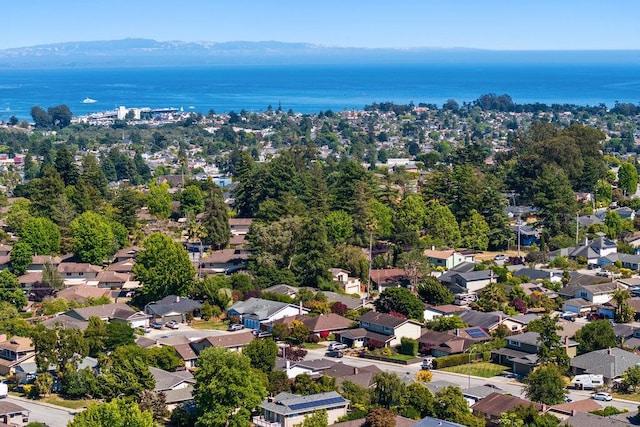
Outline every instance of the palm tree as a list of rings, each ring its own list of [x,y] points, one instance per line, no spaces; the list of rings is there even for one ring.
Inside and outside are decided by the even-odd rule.
[[[623,307],[626,303],[627,300],[631,298],[631,294],[629,290],[621,288],[617,288],[613,293],[612,298],[616,304],[616,318],[622,317],[623,313]]]

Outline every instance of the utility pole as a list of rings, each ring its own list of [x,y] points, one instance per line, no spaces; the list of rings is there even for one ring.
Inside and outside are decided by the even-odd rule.
[[[371,273],[372,265],[372,229],[370,229],[369,260],[368,272],[367,283],[366,296],[368,302],[370,295]]]

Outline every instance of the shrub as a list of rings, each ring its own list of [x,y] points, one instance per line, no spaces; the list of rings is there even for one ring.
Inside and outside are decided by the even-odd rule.
[[[434,369],[440,369],[448,367],[455,366],[463,365],[469,363],[469,354],[457,354],[433,359]],[[478,357],[478,353],[471,355],[471,361],[475,361]]]
[[[373,339],[369,339],[368,341],[367,339],[367,347],[369,350],[373,350],[378,349],[385,347],[385,343],[381,341]]]
[[[317,343],[320,341],[320,337],[317,335],[313,333],[306,338],[306,342],[311,343]]]
[[[418,342],[417,340],[405,337],[402,337],[401,340],[400,353],[406,355],[417,356],[418,352]]]

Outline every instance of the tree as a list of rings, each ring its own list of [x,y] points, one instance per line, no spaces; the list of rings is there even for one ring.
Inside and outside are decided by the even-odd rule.
[[[157,300],[169,295],[185,295],[193,282],[195,274],[195,270],[185,249],[178,243],[173,241],[170,237],[157,233],[152,233],[142,242],[142,248],[138,254],[133,269],[136,279],[143,283],[136,293],[136,300],[143,305],[148,302]]]
[[[395,414],[389,410],[384,408],[376,408],[368,413],[366,417],[365,424],[363,424],[367,427],[395,427],[396,424],[395,419]]]
[[[320,411],[315,411],[309,415],[305,415],[302,423],[294,425],[296,427],[328,427],[328,415],[327,410],[318,410]]]
[[[222,190],[217,186],[212,186],[209,190],[205,200],[205,208],[202,220],[202,223],[205,228],[206,234],[205,240],[211,244],[219,248],[225,247],[229,242],[231,235],[228,217],[228,209],[224,200]]]
[[[184,361],[179,356],[175,349],[171,346],[161,346],[159,347],[151,347],[146,349],[146,358],[150,366],[153,366],[160,369],[171,372],[175,371],[179,368],[184,366]]]
[[[302,231],[302,240],[297,254],[292,260],[292,270],[299,276],[302,285],[318,288],[321,284],[330,283],[331,279],[331,257],[330,259],[331,248],[327,239],[326,229],[322,221],[317,218],[312,218],[306,221]]]
[[[525,380],[525,392],[528,398],[533,401],[543,403],[549,405],[555,405],[563,402],[567,394],[567,392],[562,375],[559,369],[555,364],[547,363],[536,368]]]
[[[49,107],[47,111],[51,118],[51,121],[54,126],[61,128],[69,126],[72,118],[72,113],[68,106],[62,103],[61,105]]]
[[[418,285],[417,290],[418,295],[426,304],[437,305],[450,304],[454,302],[455,298],[454,294],[438,280],[432,277],[427,277]]]
[[[83,262],[87,262],[96,265],[102,265],[103,261],[112,256],[119,247],[111,225],[105,217],[99,214],[89,211],[88,210],[71,222],[71,226],[73,238],[73,247],[75,255]]]
[[[422,382],[413,382],[406,387],[401,399],[401,413],[408,417],[416,419],[420,419],[434,414],[434,408],[435,400],[429,389]],[[429,371],[419,371],[424,372],[430,373]]]
[[[449,386],[439,390],[434,396],[435,400],[434,408],[435,412],[434,417],[458,423],[466,426],[475,427],[483,427],[485,424],[483,419],[473,416],[470,412],[466,400],[463,396],[460,388]]]
[[[489,238],[490,228],[483,216],[478,213],[475,209],[471,210],[469,219],[462,222],[460,227],[461,241],[460,245],[468,249],[483,250],[487,250],[489,243]]]
[[[52,119],[50,114],[42,108],[38,106],[33,106],[31,109],[31,115],[36,127],[39,128],[45,128],[50,127],[52,123]]]
[[[275,341],[267,339],[256,339],[243,348],[243,354],[249,357],[252,367],[268,374],[275,368],[276,358],[278,351],[278,347]]]
[[[605,216],[604,223],[607,228],[607,234],[610,238],[615,239],[619,236],[623,229],[623,225],[622,220],[619,214],[615,211],[612,210],[607,212]]]
[[[290,330],[288,338],[294,343],[301,344],[311,334],[311,330],[305,325],[301,321],[293,320],[290,325],[289,330]]]
[[[636,168],[633,163],[626,162],[622,162],[618,171],[618,179],[619,187],[623,190],[625,194],[630,196],[635,195],[637,191],[638,181],[638,173]]]
[[[617,322],[624,323],[631,321],[633,318],[633,310],[628,310],[629,305],[627,301],[632,296],[629,290],[620,288],[615,290],[612,297],[616,304],[616,308],[615,319]]]
[[[31,265],[34,253],[32,248],[27,242],[19,241],[14,244],[10,253],[10,260],[11,268],[13,272],[16,276],[20,276],[25,273],[29,265]]]
[[[31,217],[30,210],[31,202],[26,199],[17,199],[8,209],[8,210],[5,222],[6,222],[8,231],[11,231],[15,233],[20,233],[23,225],[26,220]]]
[[[375,384],[372,394],[372,401],[376,404],[388,409],[399,404],[402,396],[405,390],[405,385],[396,373],[386,372],[380,372],[374,375],[373,380]]]
[[[395,312],[400,313],[409,318],[422,321],[424,317],[424,304],[407,289],[400,287],[390,287],[385,289],[374,303],[374,305],[378,311],[385,313]]]
[[[185,216],[187,212],[191,212],[192,214],[196,215],[204,211],[205,207],[204,197],[200,188],[196,185],[188,185],[180,194],[180,207]]]
[[[169,192],[169,185],[165,183],[157,185],[151,183],[147,197],[147,206],[149,213],[156,216],[161,219],[167,219],[171,212],[171,195]]]
[[[411,244],[416,242],[425,226],[427,212],[427,208],[421,196],[414,194],[410,194],[405,197],[395,211],[394,222],[394,235],[397,241]]]
[[[58,253],[60,249],[60,232],[58,227],[54,222],[47,218],[40,217],[34,218],[27,218],[23,223],[20,235],[21,240],[30,246],[34,253],[40,255],[50,255]]]
[[[133,398],[141,395],[144,390],[153,390],[155,386],[155,379],[149,370],[149,366],[146,360],[144,350],[133,344],[118,347],[107,355],[101,354],[98,359],[99,374],[98,379],[100,393],[103,398],[112,399],[122,395]]]
[[[79,172],[74,160],[74,154],[65,144],[57,150],[54,165],[61,177],[65,185],[66,186],[75,185],[79,177]]]
[[[84,332],[84,335],[89,347],[89,356],[93,357],[97,357],[98,354],[104,351],[106,347],[105,344],[107,333],[107,327],[105,322],[98,317],[94,316],[89,318],[87,327]]]
[[[354,231],[353,226],[353,217],[342,210],[338,210],[336,211],[331,211],[325,216],[324,221],[327,232],[327,238],[332,243],[338,244],[343,243],[349,239],[353,234]]]
[[[56,267],[48,260],[43,266],[42,275],[42,284],[48,286],[52,289],[56,291],[61,290],[64,286],[64,281],[61,276]]]
[[[569,364],[569,357],[566,352],[565,347],[556,331],[563,330],[562,326],[557,324],[558,316],[552,317],[546,314],[540,319],[541,330],[539,331],[538,344],[539,348],[538,353],[537,352],[540,364],[550,363],[554,363],[563,368],[568,368]]]
[[[163,392],[158,392],[150,390],[144,390],[138,398],[138,404],[141,411],[150,411],[153,415],[154,420],[159,422],[169,414],[166,405],[166,394]]]
[[[16,307],[6,302],[0,301],[0,333],[4,333],[8,336],[18,335],[19,336],[30,336],[32,328],[20,315]]]
[[[564,232],[569,232],[577,210],[576,206],[575,195],[568,177],[564,170],[554,164],[543,166],[542,172],[535,182],[534,189],[535,193],[534,203],[540,210],[540,214],[544,225],[551,235],[555,235]]]
[[[27,299],[16,276],[11,273],[8,269],[0,270],[0,301],[6,302],[14,306],[20,311],[27,303]]]
[[[258,406],[268,393],[258,376],[251,374],[251,363],[249,358],[242,354],[228,351],[222,348],[209,347],[199,354],[199,368],[195,373],[196,383],[193,394],[197,407],[198,414],[197,427],[216,426],[220,427],[230,425],[241,427],[248,427],[251,411]]]
[[[135,343],[135,335],[133,330],[128,323],[116,322],[108,322],[105,329],[106,333],[104,344],[106,350],[113,350],[122,346],[131,345]]]
[[[38,396],[48,396],[51,392],[54,380],[52,375],[48,372],[45,372],[38,374],[35,380],[34,385],[37,390]]]
[[[126,187],[119,190],[113,204],[114,208],[116,208],[116,220],[123,225],[130,231],[136,227],[137,223],[137,209],[142,206],[142,194],[133,188]]]
[[[611,323],[607,320],[599,320],[588,323],[576,332],[575,336],[575,340],[579,343],[578,350],[581,353],[585,353],[617,346],[616,337]]]
[[[425,214],[425,232],[433,241],[436,245],[444,245],[450,247],[455,247],[459,243],[461,236],[458,224],[455,217],[448,207],[440,204],[438,201],[432,200],[427,204]]]
[[[634,393],[640,384],[640,366],[631,366],[625,371],[623,375],[623,379],[620,385],[625,393]]]
[[[459,328],[463,328],[467,326],[462,319],[456,315],[452,316],[440,316],[426,323],[427,327],[435,331],[448,331],[453,330]]]
[[[141,411],[137,403],[128,401],[124,399],[115,399],[109,402],[95,403],[88,406],[85,411],[79,412],[75,415],[73,420],[68,423],[68,427],[155,427],[152,411]]]

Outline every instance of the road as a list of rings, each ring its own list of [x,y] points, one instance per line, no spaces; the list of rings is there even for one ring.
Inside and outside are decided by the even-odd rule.
[[[526,398],[524,391],[524,385],[514,379],[498,376],[491,378],[486,378],[433,370],[433,377],[432,381],[446,381],[454,384],[462,389],[488,384],[498,387],[506,393],[519,397]],[[358,367],[374,364],[384,371],[390,372],[394,372],[402,378],[406,380],[413,380],[417,372],[421,369],[420,364],[406,365],[399,365],[391,363],[358,358],[354,357],[346,356],[341,359],[334,359],[337,361],[341,361],[346,364]],[[636,402],[618,399],[608,402],[599,402],[603,407],[608,406],[613,406],[619,409],[626,409],[629,411],[633,411],[637,410],[639,404]],[[582,391],[578,390],[569,389],[568,397],[575,401],[589,398],[592,392],[587,390]],[[326,350],[324,349],[317,349],[309,350],[305,360],[310,360],[323,358]]]
[[[3,400],[20,406],[30,411],[29,418],[30,422],[36,421],[44,423],[50,427],[65,427],[69,421],[73,419],[73,410],[58,407],[51,405],[45,405],[31,401],[27,399],[16,398],[10,396]]]

